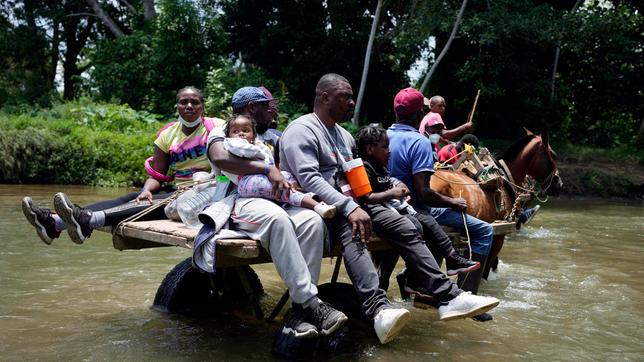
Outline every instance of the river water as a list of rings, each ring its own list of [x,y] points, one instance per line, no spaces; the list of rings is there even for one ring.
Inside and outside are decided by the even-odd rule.
[[[394,342],[382,347],[372,340],[352,355],[332,356],[336,361],[349,359],[391,361],[426,360],[452,361],[459,360],[496,361],[603,361],[644,360],[644,208],[641,203],[550,200],[530,224],[506,239],[498,272],[482,285],[481,293],[501,298],[501,304],[493,310],[494,322],[482,323],[466,320],[439,322],[435,311],[418,310],[401,300],[393,280],[389,295],[396,305],[409,307],[414,318]],[[163,248],[121,252],[113,249],[109,234],[97,232],[83,245],[76,245],[64,234],[49,247],[41,242],[20,211],[20,198],[29,194],[37,203],[51,206],[53,193],[63,190],[77,203],[83,204],[122,194],[128,190],[78,187],[0,185],[0,265],[0,361],[31,360],[260,360],[271,359],[270,350],[276,325],[247,320],[235,322],[204,320],[160,313],[150,308],[158,285],[171,268],[191,254],[184,248]],[[253,267],[260,276],[270,300],[278,300],[284,287],[271,264]],[[322,282],[330,279],[332,263],[324,260]]]

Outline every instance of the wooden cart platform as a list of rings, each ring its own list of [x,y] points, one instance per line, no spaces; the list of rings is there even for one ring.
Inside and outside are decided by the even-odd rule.
[[[179,222],[167,220],[157,220],[155,221],[144,221],[128,222],[113,230],[113,245],[117,250],[138,249],[171,246],[181,247],[191,249],[193,242],[198,230],[190,228]],[[270,257],[257,241],[249,239],[227,239],[218,241],[216,252],[216,266],[225,267],[265,263],[271,262]],[[515,231],[515,222],[493,222],[494,235],[504,235]],[[390,249],[389,243],[377,237],[373,237],[367,244],[370,251]],[[465,238],[453,229],[444,228],[457,247],[465,243]],[[340,250],[336,247],[329,256],[340,256]]]

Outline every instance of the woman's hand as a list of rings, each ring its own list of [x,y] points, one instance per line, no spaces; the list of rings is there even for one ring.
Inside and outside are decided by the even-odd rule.
[[[139,203],[140,202],[144,200],[147,200],[151,205],[152,203],[152,194],[148,189],[144,188],[140,194],[136,197],[135,202]]]

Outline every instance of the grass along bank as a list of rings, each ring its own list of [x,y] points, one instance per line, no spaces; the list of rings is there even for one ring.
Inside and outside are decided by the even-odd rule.
[[[143,166],[143,160],[153,154],[153,142],[155,133],[163,124],[156,115],[133,110],[126,105],[101,104],[82,99],[78,101],[60,104],[46,110],[30,109],[22,109],[12,112],[0,111],[0,151],[4,155],[0,160],[0,183],[31,183],[115,186],[141,185],[146,176]]]
[[[153,153],[154,135],[167,120],[161,120],[160,116],[141,111],[136,111],[125,105],[97,103],[87,99],[60,104],[48,109],[36,109],[26,108],[0,111],[0,151],[4,155],[0,160],[0,183],[24,183],[69,184],[111,186],[140,186],[147,176],[143,167],[143,161]],[[644,200],[644,150],[625,145],[611,149],[603,149],[567,144],[554,144],[553,149],[558,153],[557,161],[564,184],[563,194],[568,196],[615,197]],[[512,142],[504,140],[482,140],[482,145],[489,148],[494,154],[498,154]]]

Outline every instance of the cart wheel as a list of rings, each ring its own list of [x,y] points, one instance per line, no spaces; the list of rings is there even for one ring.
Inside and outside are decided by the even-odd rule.
[[[192,267],[192,258],[187,258],[172,269],[166,276],[159,287],[154,300],[153,307],[161,312],[189,315],[212,315],[237,310],[252,311],[251,297],[258,300],[265,294],[262,285],[257,275],[250,266],[246,266],[235,268],[217,268],[216,273],[212,275],[201,272],[197,269]],[[252,291],[250,297],[243,287],[239,273],[244,273]]]

